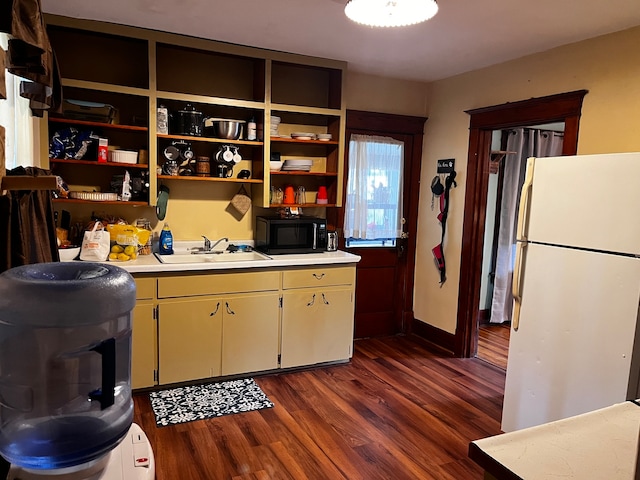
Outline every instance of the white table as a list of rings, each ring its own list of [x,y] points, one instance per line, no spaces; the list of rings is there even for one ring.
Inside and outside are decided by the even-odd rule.
[[[523,479],[528,480],[544,479],[583,480],[630,480],[640,478],[635,476],[640,428],[640,405],[630,401],[584,414],[534,427],[490,437],[472,442],[469,447],[469,457],[485,469],[485,478],[501,480]]]

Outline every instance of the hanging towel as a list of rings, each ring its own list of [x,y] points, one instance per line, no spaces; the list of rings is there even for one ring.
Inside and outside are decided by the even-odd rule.
[[[0,196],[0,245],[5,245],[0,253],[0,272],[4,271],[17,266],[36,263],[59,261],[53,207],[51,199],[51,192],[47,190],[12,190]],[[51,175],[49,171],[34,167],[18,167],[7,172],[7,176],[20,175],[38,176]]]

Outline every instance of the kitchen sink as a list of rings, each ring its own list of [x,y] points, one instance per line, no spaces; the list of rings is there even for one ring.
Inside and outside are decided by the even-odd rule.
[[[155,254],[159,261],[166,264],[191,264],[212,263],[245,262],[271,260],[271,258],[261,253],[254,251],[248,252],[233,252],[198,254],[183,254],[163,255]]]

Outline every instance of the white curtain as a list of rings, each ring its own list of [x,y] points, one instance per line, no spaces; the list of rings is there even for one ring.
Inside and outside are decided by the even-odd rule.
[[[490,321],[492,323],[503,323],[511,320],[513,306],[512,289],[512,280],[515,257],[515,238],[520,191],[524,180],[527,159],[532,156],[539,157],[558,156],[562,154],[563,133],[543,130],[520,128],[508,131],[507,151],[519,153],[513,154],[507,154],[505,158],[503,189],[500,211],[498,242]]]
[[[10,169],[20,166],[31,166],[40,167],[40,160],[37,151],[35,121],[32,116],[29,105],[29,100],[20,96],[20,83],[25,79],[13,75],[6,70],[5,75],[7,100],[0,100],[0,124],[6,128],[5,139],[5,152],[6,168]],[[7,50],[8,34],[0,34],[0,48]]]
[[[388,137],[353,134],[350,139],[349,148],[349,161],[347,189],[345,207],[344,238],[369,239],[379,239],[400,238],[402,231],[402,200],[404,153],[404,142]]]

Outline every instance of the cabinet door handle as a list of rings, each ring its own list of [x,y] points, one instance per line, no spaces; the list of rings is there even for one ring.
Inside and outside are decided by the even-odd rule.
[[[226,310],[228,314],[235,315],[235,312],[232,310],[231,310],[228,302],[225,302]]]
[[[322,298],[323,302],[325,305],[329,305],[330,303],[326,298],[324,293],[322,293]]]
[[[325,273],[323,273],[319,275],[315,273],[311,274],[318,280],[321,280],[325,275]]]
[[[216,315],[218,311],[220,306],[220,302],[218,302],[215,309],[211,314],[210,312],[210,316],[214,316]]]
[[[315,295],[314,293],[311,300],[308,304],[307,302],[307,306],[312,306],[314,304],[315,300]]]

